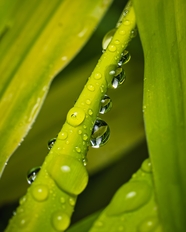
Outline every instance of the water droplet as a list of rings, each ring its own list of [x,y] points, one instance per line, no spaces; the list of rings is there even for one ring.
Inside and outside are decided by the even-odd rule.
[[[138,228],[138,231],[141,232],[149,232],[153,231],[158,227],[159,223],[159,221],[157,217],[151,217],[147,218],[141,222]]]
[[[151,196],[151,192],[152,192],[150,187],[146,182],[138,181],[134,181],[123,185],[117,192],[114,196],[111,202],[107,208],[107,212],[106,213],[107,215],[112,216],[117,215],[136,210],[141,207],[146,203],[148,202]]]
[[[93,92],[95,89],[95,87],[91,84],[90,83],[87,87],[89,91]]]
[[[110,44],[108,48],[109,51],[111,52],[115,52],[117,49],[115,45],[111,44]]]
[[[120,45],[120,41],[119,40],[115,40],[114,43],[118,45],[119,43]]]
[[[121,29],[120,31],[119,29],[119,34],[121,35],[125,35],[126,33],[126,31]]]
[[[37,186],[33,186],[31,190],[32,195],[35,200],[40,201],[45,201],[48,197],[49,194],[48,187],[44,185],[35,185]]]
[[[103,226],[103,222],[99,220],[95,222],[94,226],[98,227],[102,227]]]
[[[115,89],[119,87],[119,86],[123,84],[126,78],[126,75],[123,69],[124,68],[118,67],[115,72],[114,79],[113,77],[112,83],[112,87]]]
[[[82,130],[79,130],[78,133],[80,136],[82,134]]]
[[[104,114],[108,112],[109,112],[112,107],[112,101],[109,96],[105,95],[104,96],[101,101],[101,107],[99,112],[100,114]]]
[[[113,29],[111,30],[107,33],[106,34],[103,39],[102,42],[102,46],[103,50],[107,50],[106,49],[111,41],[113,36],[115,33],[116,29]]]
[[[26,198],[27,200],[26,196],[22,196],[24,197],[21,197],[19,201],[20,205],[22,205],[25,201],[26,203]]]
[[[62,140],[65,140],[68,136],[67,132],[63,131],[62,131],[58,134],[58,138]]]
[[[28,171],[27,176],[27,180],[28,184],[30,184],[36,179],[37,175],[41,168],[42,167],[36,167],[32,168],[32,169]]]
[[[90,105],[91,104],[91,100],[89,99],[87,99],[86,102],[87,105]]]
[[[149,173],[152,172],[152,167],[150,159],[149,158],[147,159],[143,162],[141,167],[142,171]]]
[[[104,145],[108,140],[110,136],[110,131],[109,127],[106,122],[100,119],[97,119],[95,122],[92,132],[91,138],[90,143],[91,141],[91,146],[94,148],[98,148]]]
[[[125,24],[123,25],[127,25],[127,26],[131,24],[129,20],[125,20],[123,23]]]
[[[62,155],[51,161],[49,166],[47,168],[50,175],[58,186],[60,188],[64,191],[65,191],[71,194],[77,195],[81,193],[84,189],[86,186],[88,182],[88,175],[86,170],[82,163],[73,157],[68,155]]]
[[[131,57],[130,53],[126,50],[121,54],[121,58],[119,62],[118,61],[118,66],[121,67],[123,67],[121,66],[129,62],[131,58]]]
[[[26,218],[22,217],[19,219],[18,226],[21,227],[25,227],[27,223],[27,222]]]
[[[56,138],[52,138],[54,139],[50,139],[48,142],[48,149],[50,150],[53,146],[56,140]]]
[[[91,117],[93,115],[93,111],[90,109],[89,108],[88,112]]]
[[[63,231],[67,229],[70,223],[70,219],[68,215],[63,212],[62,210],[59,210],[57,211],[52,214],[52,219],[51,217],[52,224],[55,230],[59,231]]]
[[[85,117],[85,112],[83,111],[84,110],[78,107],[74,107],[70,109],[67,115],[67,122],[72,126],[78,126],[84,121]]]
[[[64,199],[66,198],[62,197],[61,196],[60,201],[63,205],[64,204],[66,200]]]
[[[86,166],[87,164],[87,158],[83,158],[85,159],[82,159],[83,165]]]
[[[137,36],[137,28],[133,28],[135,29],[131,30],[130,37],[133,38]]]
[[[83,128],[86,129],[87,128],[86,125],[83,125]]]
[[[76,202],[74,198],[70,197],[69,200],[69,204],[72,206],[74,206]]]
[[[79,154],[81,151],[82,150],[78,147],[75,147],[75,149]]]
[[[97,80],[101,79],[102,76],[101,73],[96,73],[94,76],[95,79]]]
[[[119,226],[118,231],[124,231],[124,227],[123,226]]]
[[[85,142],[88,138],[88,135],[86,134],[87,133],[83,134],[83,139]]]

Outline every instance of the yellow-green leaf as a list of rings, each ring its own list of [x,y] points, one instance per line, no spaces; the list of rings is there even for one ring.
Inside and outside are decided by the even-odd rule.
[[[60,0],[49,1],[44,0],[40,1],[32,1],[26,0],[18,4],[18,2],[8,11],[10,15],[3,14],[2,19],[2,24],[5,29],[2,33],[0,47],[0,72],[1,76],[0,83],[0,95],[1,101],[0,106],[1,110],[0,119],[0,131],[1,135],[0,148],[0,171],[1,175],[5,164],[22,139],[30,128],[36,117],[45,97],[51,82],[54,77],[61,69],[67,65],[72,58],[80,49],[89,37],[111,2],[98,0],[94,1],[88,1],[82,0],[78,1]],[[1,1],[5,11],[12,4],[12,0]],[[11,23],[7,22],[10,17]],[[9,24],[6,30],[6,23]]]

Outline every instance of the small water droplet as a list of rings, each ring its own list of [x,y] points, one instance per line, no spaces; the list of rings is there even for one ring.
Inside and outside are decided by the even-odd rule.
[[[30,184],[36,179],[37,175],[41,168],[40,165],[39,167],[35,167],[29,170],[27,174],[27,180],[28,184]]]
[[[88,138],[88,135],[86,134],[87,133],[83,134],[83,139],[85,142]]]
[[[20,205],[22,205],[25,201],[26,203],[26,198],[27,200],[26,196],[22,196],[24,197],[21,197],[19,201]]]
[[[78,134],[81,135],[82,134],[82,130],[78,130]]]
[[[137,28],[133,28],[135,29],[131,30],[130,37],[133,38],[137,36]]]
[[[141,207],[146,203],[148,202],[151,196],[151,193],[152,191],[149,185],[144,181],[134,181],[125,184],[119,189],[113,198],[111,202],[107,208],[107,212],[105,213],[109,216],[112,216],[117,215],[136,210]],[[120,207],[117,206],[120,205]]]
[[[101,73],[96,73],[94,76],[95,79],[97,80],[101,79],[102,76]]]
[[[102,47],[104,51],[105,51],[111,41],[113,36],[115,33],[116,29],[113,29],[111,30],[107,33],[106,34],[103,39],[102,42]]]
[[[88,176],[87,172],[82,163],[73,157],[68,155],[63,155],[62,156],[58,156],[55,160],[51,160],[50,164],[47,168],[48,171],[51,177],[55,181],[59,188],[60,188],[64,191],[74,195],[78,195],[79,194],[83,191],[86,186],[88,182]]]
[[[126,31],[122,29],[120,30],[119,31],[120,36],[121,35],[125,35],[126,33]]]
[[[126,50],[121,54],[121,58],[119,62],[118,61],[118,66],[121,67],[125,64],[129,62],[131,58],[131,57],[130,53]]]
[[[114,79],[113,77],[112,83],[112,87],[115,89],[119,87],[119,86],[123,84],[126,78],[126,75],[123,69],[124,68],[118,67],[115,72]]]
[[[88,165],[87,164],[87,158],[83,158],[82,161],[84,166]]]
[[[48,187],[44,185],[40,185],[42,184],[34,186],[33,187],[31,190],[32,195],[35,200],[40,201],[44,201],[48,198],[49,192]]]
[[[74,198],[70,197],[69,200],[69,204],[72,206],[74,206],[76,202]]]
[[[63,205],[66,201],[64,197],[61,197],[60,200],[60,201]]]
[[[70,109],[67,115],[67,122],[72,126],[78,126],[84,121],[85,117],[85,112],[83,111],[84,110],[78,107],[74,107]]]
[[[119,40],[115,40],[114,43],[114,44],[118,44],[116,45],[120,44],[120,41]]]
[[[91,117],[93,115],[93,111],[90,109],[89,108],[88,113]]]
[[[126,20],[123,22],[125,26],[126,24],[127,26],[131,24],[132,23],[128,20]]]
[[[138,231],[141,232],[149,232],[153,231],[158,227],[159,223],[159,221],[157,217],[153,216],[154,217],[149,217],[142,221],[138,227]]]
[[[62,140],[65,140],[68,136],[67,132],[63,131],[62,131],[58,134],[58,138]]]
[[[147,159],[143,162],[141,167],[142,171],[149,173],[152,172],[152,167],[150,159],[149,158]]]
[[[123,226],[119,226],[118,231],[124,231],[124,227]]]
[[[87,99],[86,102],[87,105],[90,105],[91,104],[91,100],[89,99]]]
[[[88,127],[85,125],[83,125],[83,128],[86,129]]]
[[[109,127],[106,122],[100,119],[97,119],[95,122],[92,132],[91,138],[90,143],[91,141],[91,146],[94,148],[98,148],[104,145],[108,140],[110,136],[110,131]]]
[[[105,95],[104,96],[101,101],[101,107],[99,112],[100,114],[104,114],[108,112],[109,112],[112,107],[112,101],[109,96]]]
[[[97,227],[102,227],[103,226],[103,222],[99,220],[97,221],[96,221],[94,225]]]
[[[26,218],[22,217],[19,219],[18,226],[21,227],[25,227],[27,223],[27,222]]]
[[[90,83],[87,87],[89,91],[93,92],[95,89],[95,87],[91,84]]]
[[[70,223],[70,219],[68,215],[63,212],[62,210],[59,210],[57,211],[52,214],[52,219],[51,217],[52,224],[55,230],[59,231],[63,231],[67,229]]]
[[[76,152],[80,153],[81,151],[81,147],[80,149],[77,145],[77,147],[75,147]]]
[[[56,140],[56,138],[53,138],[49,140],[48,143],[48,149],[50,150],[53,146]]]
[[[109,51],[111,52],[115,52],[117,49],[115,45],[111,44],[110,44],[108,48]]]

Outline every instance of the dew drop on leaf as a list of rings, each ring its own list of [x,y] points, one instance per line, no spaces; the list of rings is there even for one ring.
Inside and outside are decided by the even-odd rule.
[[[115,45],[111,44],[110,44],[108,48],[109,51],[111,52],[115,52],[117,49]]]
[[[117,29],[113,29],[111,30],[108,32],[107,32],[102,41],[102,49],[105,50],[106,50],[106,49],[111,41],[114,34],[115,34],[116,30]]]
[[[119,86],[123,84],[126,78],[126,75],[123,69],[124,68],[118,67],[115,72],[114,79],[113,77],[112,83],[112,87],[115,89],[119,87]]]
[[[97,73],[94,75],[94,79],[98,80],[101,79],[102,76],[101,73]]]
[[[99,113],[101,114],[105,114],[105,113],[109,112],[112,107],[112,101],[108,95],[104,95],[101,101],[101,105]]]
[[[33,197],[36,201],[44,201],[48,198],[49,192],[48,187],[44,185],[40,184],[40,185],[33,186],[32,190],[31,188],[31,193]]]
[[[63,131],[61,131],[58,135],[58,139],[63,140],[65,140],[68,136],[67,132]]]
[[[93,127],[91,138],[90,142],[92,147],[94,148],[98,148],[104,145],[108,140],[110,136],[110,130],[108,124],[104,121],[100,119],[97,119],[95,122],[94,126]]]
[[[91,84],[90,83],[87,87],[88,90],[92,92],[96,91],[95,90],[95,87]]]
[[[52,216],[51,220],[53,228],[58,231],[63,231],[67,229],[70,223],[70,219],[68,215],[63,212],[62,210],[59,210],[55,212],[52,215]]]
[[[118,66],[121,67],[123,67],[121,66],[129,62],[131,58],[131,57],[130,53],[126,50],[121,54],[121,58],[119,62],[118,61]]]
[[[42,167],[36,167],[32,168],[32,169],[28,171],[27,176],[27,180],[28,184],[30,184],[36,179],[37,175],[41,168]]]
[[[74,107],[70,109],[67,115],[67,122],[72,126],[78,126],[84,121],[85,117],[85,112],[83,111],[84,110],[78,107]]]
[[[74,198],[70,197],[69,200],[69,204],[72,206],[74,206],[76,202]]]
[[[143,162],[141,168],[141,170],[145,172],[150,173],[152,172],[152,167],[150,159],[149,158],[144,161]]]
[[[71,156],[67,155],[62,155],[51,161],[50,164],[47,169],[50,175],[61,190],[67,192],[71,194],[76,195],[80,194],[84,189],[86,186],[88,182],[88,175],[86,170],[82,163],[78,160]]]
[[[134,211],[141,207],[146,203],[148,202],[151,196],[151,192],[152,192],[151,188],[146,182],[138,181],[134,181],[123,185],[117,192],[113,198],[111,202],[107,208],[106,214],[109,216],[119,215],[120,214],[132,211]]]
[[[149,232],[153,231],[158,227],[159,223],[159,221],[157,217],[153,216],[151,217],[149,217],[143,220],[138,227],[138,231],[141,232]]]
[[[56,138],[52,138],[54,139],[50,139],[48,142],[48,149],[50,150],[53,146],[56,140]]]

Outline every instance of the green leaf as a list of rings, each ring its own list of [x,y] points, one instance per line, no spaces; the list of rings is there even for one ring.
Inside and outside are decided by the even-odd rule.
[[[154,176],[156,191],[156,195],[159,207],[161,220],[163,225],[164,231],[169,232],[179,232],[186,231],[186,222],[185,218],[186,212],[186,201],[185,197],[186,193],[186,170],[185,166],[186,162],[186,96],[186,67],[185,62],[186,40],[185,17],[186,5],[184,0],[160,1],[162,0],[152,1],[148,1],[144,0],[140,1],[135,0],[134,3],[138,26],[145,56],[144,110],[145,126],[150,154],[154,171]]]
[[[151,231],[158,232],[162,231],[158,216],[157,205],[155,199],[154,188],[153,184],[152,175],[151,162],[147,158],[143,163],[140,169],[134,174],[129,182],[120,187],[118,191],[115,194],[110,203],[106,208],[100,215],[98,219],[95,221],[93,227],[88,231],[93,232],[99,232],[109,231],[113,232],[120,231],[132,232],[135,231],[142,232]]]
[[[55,75],[70,62],[73,57],[80,49],[90,36],[99,21],[112,1],[101,2],[101,0],[91,1],[79,0],[81,1],[55,0],[49,3],[45,0],[39,1],[32,1],[26,0],[18,4],[18,1],[12,4],[11,0],[6,1],[1,0],[2,10],[9,13],[1,15],[1,26],[0,63],[0,71],[1,75],[0,86],[1,107],[0,122],[0,131],[1,135],[0,148],[0,173],[2,174],[3,169],[6,162],[19,144],[30,128],[36,117],[46,95],[50,84]],[[11,18],[11,23],[8,22]]]

